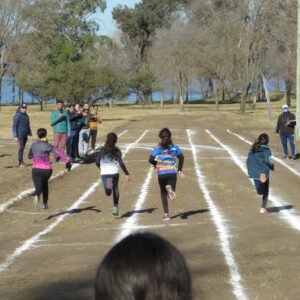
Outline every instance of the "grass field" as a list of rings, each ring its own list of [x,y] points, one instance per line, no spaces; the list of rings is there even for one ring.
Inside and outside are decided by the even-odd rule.
[[[0,113],[0,190],[0,299],[47,299],[92,299],[92,284],[99,262],[116,241],[133,231],[149,231],[157,233],[169,240],[181,251],[186,259],[192,276],[194,299],[207,299],[212,300],[241,299],[299,299],[300,243],[299,237],[300,231],[299,187],[300,173],[299,160],[281,160],[281,146],[274,131],[282,100],[273,104],[273,121],[268,120],[266,103],[258,103],[256,111],[249,111],[244,115],[238,114],[238,105],[223,105],[218,113],[211,104],[187,105],[183,113],[178,112],[178,107],[170,105],[161,110],[156,106],[143,109],[135,106],[124,108],[100,108],[103,123],[99,127],[100,144],[108,131],[116,131],[119,135],[119,145],[124,155],[124,160],[134,180],[128,183],[122,173],[120,181],[120,216],[116,217],[111,216],[112,199],[106,197],[92,155],[88,164],[73,166],[71,173],[65,173],[63,165],[55,164],[53,175],[58,176],[50,181],[49,209],[36,211],[33,207],[31,167],[18,168],[16,159],[17,147],[11,140],[11,125],[14,108],[4,107]],[[157,136],[159,129],[166,126],[172,130],[174,142],[180,146],[185,156],[184,170],[188,178],[177,182],[177,200],[169,203],[172,219],[169,223],[162,222],[162,208],[156,176],[147,163],[151,150],[158,140]],[[271,174],[271,189],[268,205],[270,213],[266,215],[259,214],[260,199],[245,172],[245,160],[251,143],[262,131],[270,134],[270,145],[275,157],[275,172]],[[45,112],[39,112],[37,107],[28,107],[33,131],[42,126],[50,130],[49,121],[51,107],[47,107]]]

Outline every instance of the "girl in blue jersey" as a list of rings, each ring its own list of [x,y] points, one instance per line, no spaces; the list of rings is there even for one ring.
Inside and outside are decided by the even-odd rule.
[[[119,168],[120,166],[127,177],[127,180],[130,181],[131,177],[122,159],[122,155],[120,149],[116,146],[117,140],[117,135],[114,133],[110,133],[107,135],[107,139],[103,148],[101,148],[97,156],[96,160],[96,164],[101,171],[101,177],[106,195],[109,196],[113,193],[113,199],[114,205],[112,211],[113,215],[117,216],[119,212],[119,189],[118,185],[119,179]]]
[[[176,145],[174,145],[171,139],[171,131],[167,128],[163,128],[159,133],[160,142],[153,150],[150,156],[149,161],[155,168],[157,172],[159,185],[160,186],[162,202],[163,206],[164,212],[163,220],[167,221],[170,220],[168,205],[168,198],[174,200],[176,196],[175,192],[177,179],[177,171],[181,178],[186,178],[182,170],[184,161],[184,157],[180,148]],[[176,160],[178,158],[179,161],[177,169]]]
[[[270,149],[268,145],[269,141],[269,138],[267,134],[264,133],[259,135],[258,139],[255,141],[251,148],[247,158],[247,165],[248,173],[249,177],[253,180],[258,194],[262,196],[262,202],[260,212],[264,214],[268,212],[266,208],[268,199],[269,191],[269,174],[270,170],[274,171],[274,165],[272,161],[272,154]]]

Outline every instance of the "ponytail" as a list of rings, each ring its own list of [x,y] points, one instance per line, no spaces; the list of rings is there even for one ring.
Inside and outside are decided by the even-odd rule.
[[[171,131],[167,128],[163,128],[159,133],[159,138],[161,139],[160,144],[163,148],[168,148],[168,146],[173,144],[172,140],[171,139]]]
[[[267,134],[263,133],[262,134],[261,133],[257,139],[256,139],[251,148],[252,153],[256,152],[262,144],[263,145],[267,145],[269,142],[269,138]]]
[[[113,159],[117,158],[118,152],[119,154],[119,150],[116,146],[117,140],[117,135],[114,133],[110,133],[107,135],[107,139],[103,148],[103,154],[107,154]]]

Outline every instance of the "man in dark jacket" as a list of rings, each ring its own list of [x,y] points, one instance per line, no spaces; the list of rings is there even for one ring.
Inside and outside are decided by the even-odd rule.
[[[281,141],[283,148],[284,154],[283,158],[287,158],[288,156],[288,150],[287,141],[289,141],[291,150],[292,158],[296,159],[295,145],[294,138],[294,129],[296,125],[296,120],[295,115],[290,112],[289,113],[289,108],[286,104],[282,106],[282,113],[278,118],[277,126],[276,129],[276,133],[280,135]]]
[[[26,144],[29,135],[32,140],[32,134],[30,126],[29,117],[27,114],[27,104],[23,103],[20,108],[16,113],[13,120],[13,135],[14,139],[18,142],[19,146],[18,156],[19,164],[20,167],[25,167],[25,164],[23,160],[23,155]]]

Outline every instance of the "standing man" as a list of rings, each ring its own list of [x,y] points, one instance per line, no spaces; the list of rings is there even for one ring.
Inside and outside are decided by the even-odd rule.
[[[57,100],[56,105],[57,109],[52,111],[51,114],[51,125],[53,128],[54,137],[54,141],[53,143],[54,147],[59,149],[64,153],[66,145],[68,134],[70,134],[71,130],[69,116],[68,112],[64,109],[64,105],[63,101],[59,100]],[[55,155],[56,162],[57,161],[59,161],[59,157]]]
[[[296,125],[296,120],[295,115],[290,112],[289,109],[288,105],[284,104],[282,107],[282,113],[278,118],[276,132],[278,134],[280,134],[281,142],[283,147],[284,155],[283,157],[284,159],[288,157],[288,150],[287,141],[289,141],[291,150],[292,158],[294,161],[296,158],[295,148],[294,135],[294,129]]]
[[[13,136],[17,143],[18,143],[19,147],[18,153],[19,167],[24,167],[26,166],[23,159],[23,155],[26,144],[29,135],[31,140],[32,140],[32,134],[30,126],[29,116],[27,114],[27,104],[23,103],[19,109],[16,113],[13,120]]]
[[[80,121],[82,124],[81,131],[80,129],[79,136],[79,141],[78,148],[80,157],[84,159],[85,161],[88,156],[88,148],[90,136],[90,130],[89,125],[91,114],[90,116],[90,112],[89,103],[88,105],[87,103],[83,105],[82,115],[82,119]]]
[[[96,150],[95,149],[97,133],[98,123],[102,123],[101,117],[98,114],[98,105],[94,104],[93,107],[93,111],[90,118],[90,122],[89,125],[90,129],[91,147],[92,151]]]
[[[78,151],[79,136],[79,132],[81,129],[81,124],[82,114],[80,111],[80,105],[81,104],[77,103],[74,108],[70,115],[71,129],[71,133],[68,139],[70,143],[70,151],[68,154],[70,157],[72,162],[74,162],[77,155],[77,157],[79,156]]]

